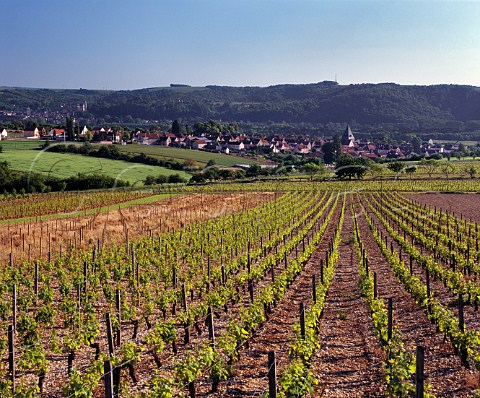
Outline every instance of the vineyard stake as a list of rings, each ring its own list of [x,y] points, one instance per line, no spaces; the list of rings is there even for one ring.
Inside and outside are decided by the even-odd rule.
[[[312,299],[314,304],[316,304],[316,295],[317,297],[316,290],[316,276],[314,275],[312,275]]]
[[[112,367],[111,363],[108,359],[107,361],[104,361],[104,378],[105,394],[105,398],[113,398],[114,396],[114,387],[113,382]]]
[[[375,300],[378,296],[378,289],[377,278],[377,274],[375,271],[373,275],[374,291],[374,298]]]
[[[116,341],[117,347],[120,347],[121,343],[121,293],[119,289],[116,289],[116,308],[118,320],[118,328],[116,336]]]
[[[8,325],[8,343],[9,353],[8,357],[9,367],[9,372],[10,380],[12,384],[12,391],[15,395],[15,360],[14,339],[14,329],[12,325]]]
[[[416,398],[424,398],[424,380],[426,379],[426,375],[424,373],[424,346],[417,346],[416,353],[416,371],[415,375],[416,383]]]
[[[268,356],[268,370],[269,392],[269,398],[277,398],[276,377],[277,379],[276,370],[276,365],[275,352],[273,351],[269,351]]]
[[[305,309],[303,301],[301,304],[300,302],[300,323],[301,335],[302,339],[305,339]]]
[[[431,293],[430,290],[430,277],[428,268],[426,266],[425,270],[426,274],[426,284],[427,298],[430,298]]]
[[[136,258],[135,251],[132,247],[131,252],[131,261],[133,277],[136,278]],[[138,285],[137,286],[138,288]]]
[[[88,269],[88,265],[86,261],[84,263],[84,284],[83,288],[85,297],[86,300],[87,287]]]
[[[464,309],[463,302],[463,298],[462,294],[459,294],[458,297],[458,311],[459,327],[462,333],[465,331],[464,324],[464,315],[463,311]]]
[[[12,326],[14,331],[16,331],[17,315],[17,291],[16,284],[13,285],[12,298]]]
[[[38,290],[39,272],[39,267],[38,262],[35,262],[34,281],[34,292],[35,296],[36,304],[38,303]]]
[[[388,298],[388,323],[387,340],[390,341],[392,337],[393,321],[393,300],[392,298]]]
[[[208,325],[209,339],[213,347],[215,344],[215,339],[214,326],[213,315],[211,307],[208,307],[208,312],[207,316],[208,320]]]
[[[110,317],[110,313],[106,313],[106,317],[107,335],[109,351],[109,355],[113,355],[114,351],[113,337],[112,328],[111,318]]]

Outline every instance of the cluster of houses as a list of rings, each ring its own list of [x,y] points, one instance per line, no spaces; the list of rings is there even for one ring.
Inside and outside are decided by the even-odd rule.
[[[198,135],[193,134],[174,134],[170,132],[147,132],[139,130],[133,131],[127,133],[110,128],[96,127],[90,130],[85,126],[78,133],[78,139],[83,140],[87,139],[106,144],[116,143],[120,144],[135,143],[143,145],[155,145],[200,150],[223,153],[244,153],[252,151],[270,153],[288,153],[313,157],[323,157],[322,146],[327,142],[331,141],[335,138],[331,136],[316,140],[276,134],[263,137],[251,137],[242,133],[234,134],[214,133]],[[373,159],[380,158],[402,158],[408,156],[414,151],[411,143],[404,143],[400,145],[383,144],[379,143],[375,144],[369,141],[356,139],[349,125],[347,125],[341,137],[342,153],[347,153],[355,157],[361,157]],[[68,138],[64,128],[53,128],[48,131],[40,126],[24,130],[23,139],[47,139],[67,142]],[[459,143],[447,145],[435,145],[431,139],[420,147],[420,151],[426,155],[442,154],[457,151]],[[0,133],[0,140],[8,137],[8,131],[4,129]]]

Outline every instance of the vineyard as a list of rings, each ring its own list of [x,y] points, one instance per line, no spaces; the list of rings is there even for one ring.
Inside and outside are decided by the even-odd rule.
[[[475,397],[480,386],[480,282],[479,215],[480,197],[472,193],[443,194],[444,181],[387,180],[315,183],[270,181],[262,183],[180,187],[153,193],[131,191],[87,194],[80,205],[72,193],[2,200],[0,239],[2,270],[0,274],[0,355],[0,395],[7,397],[341,397]],[[479,192],[478,180],[454,180],[448,188],[456,192]]]

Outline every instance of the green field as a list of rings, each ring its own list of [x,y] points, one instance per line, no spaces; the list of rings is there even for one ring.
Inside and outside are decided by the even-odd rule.
[[[0,140],[0,145],[3,149],[3,151],[19,150],[28,149],[39,148],[46,141],[32,140],[2,140],[1,142]]]
[[[177,148],[158,146],[132,144],[130,145],[116,147],[122,152],[137,153],[143,153],[150,156],[158,157],[164,159],[175,159],[182,162],[188,159],[201,164],[204,165],[210,160],[214,160],[216,164],[229,167],[238,164],[259,164],[260,162],[248,158],[237,156],[215,153],[197,150]]]
[[[188,179],[190,175],[182,171],[168,169],[161,167],[121,161],[70,154],[56,153],[51,153],[47,151],[25,150],[5,150],[0,155],[0,161],[7,161],[12,169],[27,172],[32,171],[46,174],[50,174],[60,178],[67,178],[75,175],[79,173],[101,173],[119,179],[128,181],[132,184],[137,185],[142,185],[147,175],[154,175],[152,176],[178,174]]]

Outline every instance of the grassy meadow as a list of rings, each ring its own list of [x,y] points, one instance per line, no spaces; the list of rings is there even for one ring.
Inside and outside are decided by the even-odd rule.
[[[238,156],[187,149],[166,147],[156,145],[152,146],[146,145],[133,144],[129,145],[116,147],[122,152],[137,153],[143,153],[150,156],[165,159],[174,159],[183,162],[186,160],[190,160],[203,166],[210,160],[214,160],[216,164],[229,167],[238,164],[259,164],[259,162],[255,160]]]
[[[32,140],[1,140],[0,143],[0,147],[1,145],[3,151],[21,150],[30,149],[35,149],[40,147],[46,141]]]
[[[79,173],[101,173],[119,179],[128,181],[132,184],[137,185],[142,185],[147,175],[154,175],[152,176],[178,174],[188,179],[190,175],[182,171],[168,169],[161,167],[129,162],[84,156],[80,155],[48,152],[49,151],[10,149],[3,147],[4,151],[0,155],[0,161],[7,161],[12,169],[25,172],[32,171],[45,174],[50,174],[60,178],[67,178],[75,175]]]

